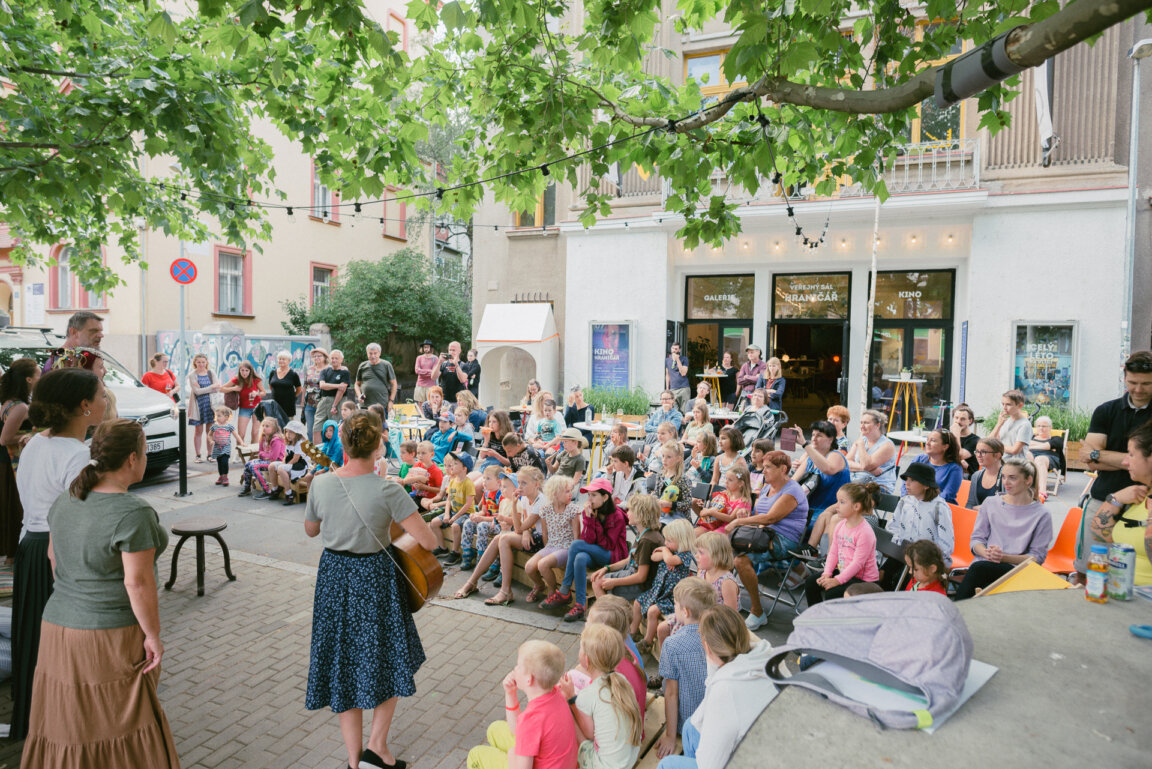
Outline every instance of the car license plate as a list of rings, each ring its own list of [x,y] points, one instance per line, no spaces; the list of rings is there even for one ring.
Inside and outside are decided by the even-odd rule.
[[[157,453],[163,450],[163,441],[156,441],[154,442],[148,442],[146,450],[147,453]]]

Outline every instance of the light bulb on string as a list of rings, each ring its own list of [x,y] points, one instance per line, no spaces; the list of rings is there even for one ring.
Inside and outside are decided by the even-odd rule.
[[[293,207],[289,206],[286,211],[287,214],[287,218],[290,223],[295,223],[296,220]]]

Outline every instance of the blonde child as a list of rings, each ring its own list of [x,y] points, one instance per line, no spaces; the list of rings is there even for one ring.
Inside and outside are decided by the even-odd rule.
[[[238,496],[247,496],[251,494],[253,479],[259,484],[264,493],[268,493],[268,486],[263,474],[272,462],[284,460],[286,450],[286,445],[277,420],[271,417],[267,417],[262,420],[260,429],[258,457],[246,463],[241,477],[242,488]]]
[[[709,483],[713,475],[713,466],[718,450],[717,438],[711,433],[702,433],[693,445],[689,461],[689,466],[685,474],[688,480],[688,484],[693,486],[698,483]]]
[[[622,636],[615,630],[603,624],[587,624],[581,636],[578,660],[592,680],[577,695],[570,677],[561,678],[558,688],[566,699],[576,698],[572,708],[579,736],[585,738],[579,747],[578,766],[582,769],[630,769],[636,762],[643,737],[643,717],[638,707],[634,691],[627,679],[615,670],[627,652]]]
[[[695,552],[698,576],[712,585],[716,592],[716,602],[727,606],[735,610],[739,610],[739,585],[734,570],[734,552],[726,535],[716,531],[710,531],[697,537]],[[661,644],[678,629],[679,625],[674,616],[661,621],[657,629],[657,637]]]
[[[626,558],[598,570],[591,575],[591,584],[597,600],[596,605],[611,592],[630,602],[634,600],[651,586],[656,570],[652,560],[653,552],[666,543],[659,524],[660,508],[657,499],[653,495],[637,494],[632,497],[627,513],[629,525],[639,532]]]
[[[440,492],[443,486],[443,470],[435,461],[435,446],[429,441],[422,441],[417,444],[416,453],[417,462],[411,467],[410,474],[423,471],[428,477],[422,480],[414,474],[410,482],[413,490],[413,495],[422,510],[429,511],[433,509],[433,501]]]
[[[544,484],[543,493],[547,501],[541,511],[544,527],[544,538],[547,545],[529,558],[523,570],[534,585],[526,599],[529,604],[539,601],[557,589],[553,568],[564,569],[570,544],[580,536],[580,514],[583,506],[573,501],[574,479],[564,475],[554,475]]]
[[[640,457],[640,461],[644,463],[645,476],[660,473],[663,468],[662,449],[669,441],[675,441],[678,445],[676,429],[671,422],[662,422],[657,428],[657,437],[655,443],[647,447]]]
[[[535,428],[535,432],[529,439],[532,445],[539,450],[547,450],[556,446],[558,437],[565,426],[563,418],[557,414],[555,400],[548,398],[542,401],[542,417],[530,426]]]
[[[874,494],[880,489],[876,483],[861,484],[848,482],[837,491],[837,506],[843,518],[834,528],[828,557],[822,574],[812,575],[805,584],[805,591],[810,607],[822,601],[842,597],[846,587],[855,582],[876,582],[879,578],[875,555],[876,549],[876,536],[865,516],[872,513]]]
[[[924,539],[910,543],[905,550],[905,560],[911,575],[906,591],[936,592],[946,596],[947,567],[941,549],[932,540]]]
[[[461,537],[462,553],[461,570],[465,571],[472,570],[475,566],[478,552],[484,552],[493,535],[499,532],[499,524],[496,519],[500,501],[500,466],[493,464],[485,468],[482,474],[481,487],[478,491],[480,503],[479,508],[465,518],[462,525]]]
[[[696,528],[697,537],[705,532],[721,530],[734,519],[748,517],[751,513],[752,504],[749,475],[746,466],[736,465],[724,475],[725,489],[713,495],[708,507],[704,508],[699,517]]]
[[[542,491],[545,475],[535,467],[523,467],[515,475],[520,497],[512,511],[512,530],[500,534],[492,539],[471,576],[455,595],[457,599],[465,598],[478,590],[478,582],[485,571],[495,562],[499,562],[500,574],[498,585],[502,590],[484,602],[488,605],[508,605],[514,601],[511,584],[514,548],[531,554],[541,549],[545,543],[541,513],[547,501]],[[512,475],[505,470],[504,477]]]
[[[516,666],[502,680],[505,699],[505,720],[493,722],[487,729],[487,744],[470,749],[467,759],[467,769],[509,769],[509,755],[516,756],[518,767],[576,767],[579,741],[570,708],[557,686],[564,672],[565,659],[563,651],[553,644],[540,640],[530,640],[519,647]],[[527,707],[521,713],[518,695],[522,690],[528,699]]]
[[[711,484],[718,485],[720,481],[729,470],[738,465],[743,466],[747,469],[747,464],[739,454],[744,448],[743,435],[737,430],[729,425],[720,430],[718,441],[719,454],[714,462],[714,469]]]
[[[255,496],[254,499],[277,500],[283,494],[285,506],[293,503],[292,483],[307,474],[311,464],[304,451],[306,427],[299,420],[292,420],[285,425],[283,433],[286,446],[286,452],[283,462],[270,462],[266,476],[270,491]]]
[[[692,525],[685,519],[676,519],[663,527],[664,545],[656,548],[651,555],[652,561],[658,564],[651,586],[637,597],[633,605],[633,621],[630,629],[635,641],[642,618],[647,617],[645,633],[637,646],[643,653],[650,651],[656,635],[660,614],[671,617],[674,611],[673,593],[677,584],[688,576],[695,565],[695,535]]]
[[[209,445],[212,447],[210,456],[216,460],[219,475],[216,485],[229,486],[228,467],[233,445],[232,437],[236,433],[233,425],[229,424],[232,414],[232,410],[225,406],[219,406],[214,409],[215,422],[208,430]]]
[[[666,523],[675,519],[687,519],[690,512],[690,494],[685,492],[683,454],[678,440],[670,440],[661,447],[662,471],[655,485],[654,492],[659,498],[662,512],[661,522]]]
[[[682,730],[703,699],[705,691],[705,681],[708,667],[699,630],[700,619],[707,610],[715,606],[715,590],[704,580],[697,577],[689,577],[680,581],[674,591],[674,616],[680,624],[680,631],[671,636],[661,649],[659,675],[663,677],[665,705],[665,730],[654,746],[657,756],[663,759],[675,750],[676,737]]]
[[[631,606],[630,602],[618,596],[608,594],[597,599],[587,613],[587,622],[607,625],[620,633],[628,652],[617,671],[625,675],[636,690],[638,705],[643,716],[646,706],[646,682],[643,664],[638,650],[629,635],[629,627],[631,619]]]
[[[449,527],[451,534],[451,549],[437,547],[432,553],[438,556],[446,555],[445,564],[450,565],[460,563],[462,559],[461,549],[462,523],[475,509],[475,490],[473,482],[467,475],[472,465],[472,458],[468,453],[450,452],[445,456],[445,470],[449,480],[433,503],[442,503],[443,512],[428,522],[439,538],[444,527]]]

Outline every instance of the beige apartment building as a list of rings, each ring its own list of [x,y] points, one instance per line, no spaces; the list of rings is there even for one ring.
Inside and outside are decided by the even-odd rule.
[[[463,263],[468,246],[454,231],[430,225],[427,215],[422,216],[399,201],[365,205],[357,218],[350,208],[293,212],[290,218],[283,209],[267,211],[273,234],[265,241],[240,247],[214,238],[201,243],[183,242],[151,228],[141,231],[141,252],[146,266],[124,266],[119,273],[125,283],[107,295],[84,290],[68,267],[68,244],[64,241],[42,251],[47,261],[30,268],[14,265],[8,256],[13,244],[7,229],[0,223],[0,308],[9,311],[13,325],[48,327],[62,333],[68,317],[77,310],[90,309],[104,317],[104,348],[127,366],[141,372],[147,369],[146,359],[157,349],[157,332],[180,329],[180,287],[169,272],[173,261],[184,257],[196,265],[197,276],[186,288],[184,322],[189,334],[215,328],[237,329],[252,336],[280,335],[284,300],[302,298],[309,303],[328,293],[341,270],[352,260],[377,260],[408,246],[438,259]],[[266,123],[255,131],[275,149],[276,186],[286,194],[286,205],[319,206],[334,202],[333,193],[317,179],[312,158]],[[406,51],[411,43],[412,26],[404,17],[405,3],[398,0],[374,0],[368,4],[371,16],[399,35]],[[164,158],[142,158],[144,175],[161,180],[174,174]],[[104,254],[107,265],[120,264],[120,253],[111,245]]]
[[[512,212],[489,199],[476,221],[513,225],[507,229],[477,228],[474,244],[474,328],[507,304],[549,298],[559,337],[559,364],[546,370],[529,356],[534,339],[489,346],[481,363],[494,376],[481,401],[505,403],[522,394],[529,376],[555,392],[575,384],[642,387],[651,395],[664,387],[663,360],[672,339],[684,344],[693,376],[729,350],[740,364],[750,343],[782,358],[788,386],[783,405],[795,422],[807,423],[833,403],[882,405],[891,402],[895,380],[910,367],[929,425],[940,402],[967,400],[981,416],[998,406],[1001,392],[1020,386],[1032,400],[1090,407],[1117,394],[1126,322],[1131,324],[1131,349],[1147,349],[1152,335],[1152,152],[1152,100],[1146,87],[1141,120],[1134,275],[1127,268],[1128,155],[1133,63],[1127,51],[1152,30],[1139,19],[1109,29],[1093,47],[1081,45],[1056,57],[1051,68],[1051,114],[1059,144],[1043,164],[1033,87],[1036,71],[1023,72],[1011,128],[992,136],[979,129],[974,98],[942,111],[926,101],[886,180],[892,195],[880,210],[875,328],[866,339],[875,200],[848,183],[832,199],[803,196],[790,201],[807,234],[828,230],[819,249],[798,243],[778,189],[752,195],[718,177],[715,182],[737,205],[744,232],[719,247],[686,248],[675,234],[683,220],[664,210],[665,185],[659,175],[624,168],[615,181],[614,213],[586,230],[578,221],[581,188],[604,183],[582,168],[579,187],[551,186],[534,211]],[[719,24],[701,33],[677,34],[670,19],[659,26],[655,45],[679,52],[677,58],[653,57],[650,67],[677,82],[708,72],[707,94],[727,91],[719,64],[735,38]],[[1135,298],[1126,317],[1125,296]]]

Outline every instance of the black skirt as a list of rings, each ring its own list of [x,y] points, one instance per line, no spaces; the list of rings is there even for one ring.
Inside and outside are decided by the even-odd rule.
[[[13,711],[9,738],[19,740],[24,739],[28,731],[33,682],[40,643],[42,614],[53,589],[53,577],[48,554],[49,532],[28,532],[20,542],[15,559],[13,616],[12,620],[13,640],[13,674],[12,681]]]

